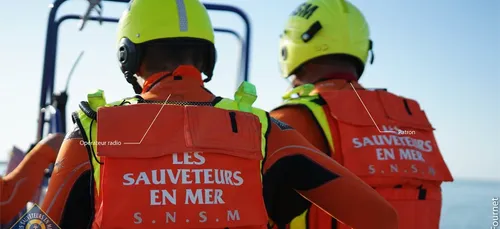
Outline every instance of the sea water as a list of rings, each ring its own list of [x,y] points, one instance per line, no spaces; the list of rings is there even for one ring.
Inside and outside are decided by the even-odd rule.
[[[452,183],[445,183],[443,186],[443,204],[440,229],[491,229],[495,222],[493,198],[500,198],[500,181],[489,181],[467,180],[459,179]],[[0,174],[3,174],[6,166],[0,165]]]
[[[443,186],[443,204],[441,222],[441,229],[487,229],[494,228],[493,224],[499,223],[497,219],[496,223],[493,221],[498,218],[493,215],[498,216],[498,208],[495,208],[493,198],[500,198],[500,181],[458,180],[452,183],[445,183]]]

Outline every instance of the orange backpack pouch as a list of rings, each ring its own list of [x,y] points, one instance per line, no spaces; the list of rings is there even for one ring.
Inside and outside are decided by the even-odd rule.
[[[101,170],[102,177],[100,190],[102,194],[102,203],[96,214],[97,225],[104,229],[119,228],[212,228],[262,226],[267,224],[267,215],[262,195],[260,164],[263,157],[261,151],[261,125],[258,118],[252,114],[236,111],[229,111],[212,107],[181,106],[169,105],[140,104],[136,105],[98,109],[98,155],[103,163]]]
[[[350,90],[339,90],[320,94],[327,103],[332,116],[338,123],[338,133],[340,133],[340,143],[344,160],[344,166],[369,183],[375,186],[388,180],[392,183],[408,179],[412,179],[432,181],[443,181],[453,179],[441,155],[433,134],[433,128],[416,101],[406,99],[384,91],[373,91],[361,90],[357,91],[362,103],[354,91]]]

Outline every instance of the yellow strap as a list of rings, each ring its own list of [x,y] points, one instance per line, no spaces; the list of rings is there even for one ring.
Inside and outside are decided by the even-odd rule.
[[[289,223],[289,228],[292,229],[305,229],[309,228],[309,225],[307,225],[307,214],[309,210],[310,209],[308,209],[303,212],[303,213],[291,220],[290,225]]]
[[[83,111],[79,110],[78,113],[81,125],[83,126],[83,131],[85,135],[87,140],[92,141],[97,141],[97,125],[96,121],[86,115]],[[123,103],[124,100],[117,101],[109,104],[107,104],[104,94],[104,90],[98,89],[93,92],[87,95],[89,105],[93,111],[97,111],[99,107],[108,106],[117,106]],[[94,180],[97,187],[100,187],[100,165],[98,161],[101,158],[97,155],[93,155],[96,157],[91,157],[91,161],[94,171],[93,170]],[[137,98],[124,99],[132,104],[137,103]],[[97,144],[91,144],[90,146],[95,154],[97,154]],[[101,189],[97,188],[97,193],[98,195]],[[89,137],[92,136],[92,139]]]
[[[291,99],[293,94],[298,94],[299,97],[306,97],[311,96],[311,93],[315,88],[313,84],[306,84],[296,87],[289,91],[284,95],[282,97],[284,100]]]
[[[325,113],[323,107],[311,101],[313,100],[319,97],[317,96],[319,95],[313,95],[306,97],[302,97],[289,99],[284,101],[284,105],[291,105],[295,104],[304,105],[310,110],[317,121],[326,137],[330,147],[332,151],[332,156],[334,153],[334,144],[332,135],[330,127],[328,122],[327,115],[330,115]]]

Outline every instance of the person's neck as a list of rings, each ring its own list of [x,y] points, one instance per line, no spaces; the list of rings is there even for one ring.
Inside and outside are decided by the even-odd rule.
[[[315,82],[329,80],[342,80],[351,82],[352,81],[357,81],[358,79],[357,75],[355,73],[349,72],[328,72],[330,73],[325,73],[317,77]]]
[[[161,72],[157,72],[149,76],[145,81],[143,87],[143,93],[150,90],[154,85],[158,84],[162,81],[161,85],[171,84],[174,82],[192,82],[198,85],[203,86],[203,82],[201,74],[198,69],[193,66],[189,65],[182,65],[178,67],[172,72],[167,71]]]
[[[330,80],[340,80],[352,82],[352,81],[356,82],[358,79],[357,75],[355,73],[348,71],[324,71],[326,72],[321,72],[313,74],[311,74],[311,77],[309,77],[304,80],[299,80],[300,84],[316,84],[314,83]]]

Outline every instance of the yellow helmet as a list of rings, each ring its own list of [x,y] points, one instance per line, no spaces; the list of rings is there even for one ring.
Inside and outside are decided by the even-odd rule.
[[[347,1],[343,0],[308,0],[294,10],[288,20],[284,32],[281,36],[280,45],[280,58],[279,62],[283,77],[288,77],[293,74],[301,66],[308,61],[321,56],[330,55],[342,55],[350,58],[356,61],[359,77],[362,73],[369,53],[372,47],[372,42],[369,37],[369,27],[362,13],[353,5]]]
[[[128,9],[123,12],[118,24],[117,40],[118,44],[118,58],[120,62],[120,67],[122,71],[126,76],[130,84],[130,78],[138,71],[142,57],[141,44],[147,42],[161,39],[166,41],[170,40],[174,41],[185,40],[191,41],[204,42],[211,46],[213,50],[209,57],[211,61],[203,72],[211,78],[215,62],[214,32],[209,15],[204,5],[198,0],[131,0],[129,4]]]

